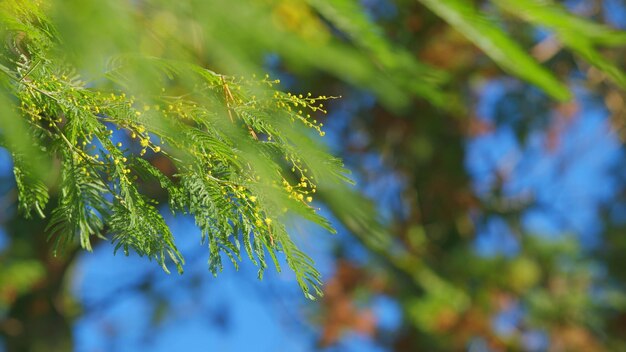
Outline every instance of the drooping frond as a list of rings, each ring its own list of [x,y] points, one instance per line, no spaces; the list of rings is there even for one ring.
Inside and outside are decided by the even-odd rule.
[[[182,272],[183,260],[150,187],[158,187],[166,195],[169,211],[193,215],[200,230],[199,236],[208,247],[209,268],[216,275],[221,269],[224,254],[237,267],[243,252],[260,268],[259,277],[267,266],[265,258],[268,253],[278,268],[278,252],[283,253],[305,294],[311,298],[320,293],[320,277],[309,258],[299,251],[287,233],[283,220],[292,213],[331,229],[330,225],[311,206],[318,179],[346,181],[345,170],[339,161],[320,150],[312,138],[323,133],[315,115],[326,111],[321,103],[331,98],[285,94],[275,89],[278,81],[268,78],[247,78],[224,76],[189,62],[144,55],[126,54],[113,56],[108,62],[106,74],[95,80],[77,75],[72,58],[59,55],[60,41],[49,19],[35,6],[32,11],[22,10],[12,1],[0,12],[7,18],[5,32],[21,38],[14,41],[15,50],[4,50],[2,58],[2,72],[12,124],[3,124],[2,142],[15,154],[15,170],[21,211],[28,217],[34,211],[44,217],[49,195],[44,176],[57,166],[42,172],[26,161],[36,154],[44,155],[48,163],[61,166],[57,182],[52,188],[57,201],[51,212],[47,230],[59,251],[76,241],[86,250],[91,250],[94,237],[109,239],[126,254],[132,252],[153,259],[167,271],[169,262]],[[10,139],[9,132],[21,135],[20,139]]]

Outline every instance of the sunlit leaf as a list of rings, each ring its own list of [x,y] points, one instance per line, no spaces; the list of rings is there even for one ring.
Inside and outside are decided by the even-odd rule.
[[[446,21],[481,49],[499,65],[504,70],[513,74],[536,85],[558,100],[567,100],[570,96],[567,87],[560,82],[547,69],[543,67],[527,53],[494,22],[477,10],[471,2],[460,0],[418,0],[423,4]]]

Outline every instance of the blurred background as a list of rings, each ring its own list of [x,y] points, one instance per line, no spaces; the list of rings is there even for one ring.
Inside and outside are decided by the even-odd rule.
[[[193,2],[177,7],[162,1],[62,2],[52,9],[60,34],[81,53],[75,63],[86,72],[98,71],[99,60],[111,53],[135,47],[149,55],[189,60],[226,74],[266,73],[281,80],[280,89],[297,94],[342,96],[327,103],[328,114],[321,117],[326,135],[318,141],[344,161],[357,185],[349,188],[321,187],[315,204],[339,232],[334,235],[307,223],[295,222],[290,229],[297,244],[313,258],[324,279],[324,297],[312,302],[303,296],[291,272],[269,270],[262,281],[256,279],[256,268],[245,260],[238,271],[228,265],[216,279],[207,271],[207,248],[199,244],[198,229],[190,217],[164,215],[187,262],[184,275],[166,274],[153,262],[134,256],[113,255],[110,243],[98,242],[92,253],[72,250],[58,258],[52,257],[41,220],[25,220],[18,214],[10,153],[0,148],[0,351],[485,351],[625,351],[626,347],[626,160],[625,52],[626,2],[622,0],[542,1],[407,1],[403,0],[277,1]],[[162,35],[171,41],[144,41],[143,33]],[[75,30],[82,26],[103,28],[100,32]],[[128,30],[139,34],[129,40]]]

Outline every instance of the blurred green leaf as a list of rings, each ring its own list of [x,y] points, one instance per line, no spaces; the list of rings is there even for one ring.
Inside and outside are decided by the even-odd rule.
[[[497,4],[512,14],[525,20],[535,25],[546,27],[555,32],[556,36],[562,41],[564,45],[582,57],[602,72],[609,76],[612,80],[623,88],[626,88],[626,74],[616,65],[602,56],[596,48],[598,46],[626,46],[626,32],[611,29],[605,26],[571,14],[563,7],[550,1],[542,0],[492,0]]]
[[[15,155],[19,157],[24,171],[39,179],[45,180],[50,169],[48,160],[42,156],[42,152],[36,146],[36,141],[23,117],[18,114],[17,108],[10,97],[6,93],[4,89],[0,87],[0,145],[4,146]],[[7,72],[5,67],[0,64],[0,71],[8,75],[13,79],[17,79]],[[4,80],[4,84],[13,84],[5,80]]]
[[[382,74],[386,74],[395,82],[410,92],[426,99],[438,107],[445,107],[448,100],[440,85],[449,79],[448,74],[436,68],[417,61],[413,54],[402,48],[394,47],[384,36],[383,30],[367,17],[359,3],[354,0],[338,0],[334,1],[314,0],[307,0],[310,4],[335,26],[349,36],[354,43],[369,54],[374,62],[383,68]]]
[[[508,11],[512,14],[534,24],[543,26],[551,29],[559,33],[569,33],[589,40],[598,45],[615,46],[621,46],[626,45],[626,32],[612,29],[602,24],[596,23],[581,17],[571,14],[561,5],[548,0],[491,0],[495,3]]]
[[[454,27],[488,55],[503,69],[539,87],[554,98],[562,101],[570,98],[570,94],[566,86],[522,49],[516,42],[505,33],[492,21],[475,9],[470,2],[459,0],[418,0],[423,4]]]

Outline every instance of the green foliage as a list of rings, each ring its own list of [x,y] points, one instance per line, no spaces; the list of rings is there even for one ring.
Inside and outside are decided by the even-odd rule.
[[[470,2],[459,0],[419,0],[426,6],[458,30],[488,55],[499,65],[507,71],[537,85],[556,99],[565,100],[570,97],[567,88],[554,77],[549,71],[542,67],[531,57],[523,51],[518,44],[499,28],[497,24],[473,7]]]
[[[613,30],[605,26],[570,14],[562,7],[550,1],[528,0],[519,1],[503,0],[495,0],[495,3],[511,13],[536,25],[545,27],[553,31],[557,38],[567,47],[601,71],[607,74],[614,82],[626,89],[626,76],[619,67],[601,55],[596,46],[626,46],[626,32]]]
[[[32,174],[25,172],[19,165],[19,159],[15,157],[15,165],[13,169],[16,182],[16,186],[18,193],[18,197],[20,201],[18,205],[20,211],[26,218],[30,218],[32,215],[32,211],[35,210],[40,217],[45,218],[44,211],[45,207],[49,200],[49,196],[47,187],[41,179],[34,178]]]
[[[415,97],[425,99],[440,110],[459,110],[453,95],[444,88],[452,80],[448,74],[416,59],[416,55],[385,38],[385,29],[369,20],[357,1],[285,0],[223,2],[214,0],[163,1],[85,0],[61,1],[7,0],[0,4],[0,30],[6,39],[0,58],[0,124],[0,144],[13,152],[20,210],[25,216],[51,214],[48,229],[58,251],[78,240],[81,246],[90,251],[94,237],[109,235],[117,248],[156,260],[166,270],[170,262],[181,272],[184,261],[159,210],[162,201],[149,191],[156,183],[172,213],[194,215],[204,243],[209,246],[209,267],[214,274],[222,268],[222,254],[237,266],[243,252],[264,271],[267,254],[278,268],[277,253],[282,252],[306,294],[319,292],[319,276],[310,259],[297,248],[286,230],[286,220],[292,213],[332,230],[331,225],[310,206],[318,185],[338,192],[325,192],[324,199],[349,228],[361,229],[361,239],[383,253],[386,249],[385,229],[377,220],[373,208],[349,209],[348,198],[364,204],[363,200],[340,185],[348,180],[341,161],[327,154],[315,135],[324,136],[318,114],[325,112],[325,101],[334,97],[284,93],[259,67],[265,55],[276,52],[295,73],[325,73],[373,92],[383,106],[393,111],[407,108]],[[570,97],[566,85],[517,44],[489,15],[464,1],[419,1],[459,31],[503,69],[539,87],[558,100]],[[493,0],[495,4],[527,22],[553,29],[563,44],[624,86],[624,74],[597,52],[597,47],[623,45],[624,35],[579,18],[548,2]],[[397,267],[406,268],[415,262],[404,252],[391,262]],[[114,136],[125,135],[132,141],[128,146],[116,143]],[[50,197],[55,204],[46,209]]]
[[[168,272],[167,263],[173,263],[181,273],[184,259],[176,247],[175,240],[158,208],[158,203],[145,188],[155,180],[168,196],[169,209],[173,212],[193,215],[201,231],[201,239],[209,246],[209,268],[216,275],[222,268],[221,256],[225,254],[236,267],[241,259],[241,242],[249,258],[259,266],[260,278],[266,266],[267,252],[279,269],[278,252],[282,252],[307,297],[312,298],[320,294],[320,277],[310,258],[298,249],[286,231],[285,219],[292,212],[333,230],[326,220],[317,215],[311,204],[318,180],[346,181],[345,171],[338,160],[321,151],[311,133],[324,134],[314,115],[325,112],[322,102],[331,98],[286,94],[274,89],[278,80],[236,78],[217,74],[191,63],[142,55],[119,55],[109,62],[106,76],[97,81],[80,78],[60,51],[56,29],[36,6],[27,11],[16,2],[3,4],[4,30],[14,40],[2,55],[6,94],[14,103],[5,104],[7,124],[3,124],[2,139],[14,155],[20,211],[28,218],[34,210],[43,218],[50,191],[35,168],[22,161],[38,155],[28,149],[41,150],[59,173],[53,191],[58,201],[52,210],[47,230],[55,242],[55,250],[62,250],[78,239],[82,248],[91,251],[93,236],[103,238],[108,234],[117,249],[154,259]],[[114,142],[115,131],[133,141],[128,145]],[[28,142],[12,141],[10,136],[29,137]],[[131,95],[145,87],[160,87],[143,91],[140,96]]]
[[[45,276],[45,270],[40,262],[36,260],[24,260],[17,260],[3,265],[3,269],[0,273],[0,310],[3,310],[10,306],[12,296],[13,297],[28,292],[40,280]]]
[[[311,0],[307,2],[323,16],[334,24],[354,42],[357,47],[361,48],[369,55],[374,62],[383,67],[386,73],[404,90],[426,99],[438,107],[443,107],[448,104],[450,98],[440,89],[440,85],[446,82],[448,78],[446,73],[433,67],[414,60],[410,52],[402,48],[392,45],[384,36],[383,30],[374,24],[363,12],[360,3],[354,0],[340,0],[334,1]]]

